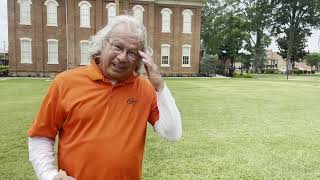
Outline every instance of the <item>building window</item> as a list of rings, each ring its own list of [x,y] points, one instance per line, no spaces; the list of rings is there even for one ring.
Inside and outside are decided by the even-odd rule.
[[[47,7],[47,26],[57,26],[57,6],[59,6],[59,5],[56,0],[47,0],[45,3],[45,4]]]
[[[172,12],[169,8],[165,8],[161,10],[162,18],[162,32],[170,32],[171,16]]]
[[[140,24],[143,24],[143,16],[144,8],[140,5],[136,5],[132,8],[134,15],[134,17],[138,20]]]
[[[161,47],[161,67],[169,67],[170,65],[169,61],[170,57],[170,45],[168,44],[162,44]]]
[[[191,27],[192,24],[191,17],[193,14],[191,10],[187,9],[182,12],[183,18],[183,33],[191,33],[191,29],[192,25]]]
[[[182,67],[191,67],[190,62],[190,58],[191,46],[189,45],[183,45],[182,48]]]
[[[29,38],[20,38],[21,45],[20,49],[21,47],[21,63],[28,64],[32,64],[32,49],[31,44],[32,40]]]
[[[31,4],[32,4],[31,0],[18,0],[18,2],[20,5],[20,24],[29,25],[31,25]]]
[[[109,3],[109,5],[108,3],[106,7],[107,11],[108,22],[109,24],[110,20],[116,16],[116,7],[115,3]]]
[[[80,27],[83,27],[90,28],[90,12],[91,4],[89,2],[85,1],[81,1],[78,5],[80,8]]]
[[[83,41],[80,41],[80,46],[81,56],[81,60],[80,65],[88,65],[90,62],[90,55],[88,51],[89,47],[89,41],[85,40],[81,40]]]
[[[58,40],[54,39],[49,39],[47,40],[48,44],[48,62],[46,63],[51,64],[59,64],[58,59]]]

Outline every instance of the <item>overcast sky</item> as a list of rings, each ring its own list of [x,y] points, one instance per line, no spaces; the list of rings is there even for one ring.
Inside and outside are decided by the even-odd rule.
[[[7,6],[7,0],[0,0],[0,52],[3,52],[4,45],[4,41],[6,45],[6,51],[8,48],[7,49],[8,39],[8,33]],[[306,49],[310,51],[311,52],[320,52],[320,31],[318,30],[314,30],[312,36],[308,38],[308,45]],[[278,50],[276,43],[273,41],[269,48],[270,49],[271,49],[274,51],[278,51],[277,48]]]

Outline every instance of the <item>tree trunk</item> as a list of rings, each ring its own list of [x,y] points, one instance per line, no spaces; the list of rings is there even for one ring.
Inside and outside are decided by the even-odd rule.
[[[257,62],[259,62],[258,58],[261,58],[261,47],[260,49],[261,44],[261,40],[262,32],[259,30],[257,30],[256,42],[255,47],[254,62],[253,60],[252,68],[253,72],[256,72],[257,66]]]
[[[288,47],[287,45],[288,48],[286,62],[286,71],[287,79],[288,81],[288,77],[290,73],[290,63],[292,55],[293,48],[294,44],[294,30],[293,25],[291,25],[289,34],[289,38],[287,43]]]

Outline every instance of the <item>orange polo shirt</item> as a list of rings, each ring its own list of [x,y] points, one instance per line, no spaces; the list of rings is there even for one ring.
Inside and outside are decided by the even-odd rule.
[[[147,79],[141,76],[132,76],[124,82],[120,82],[113,86],[102,74],[94,62],[91,65],[67,71],[60,74],[56,77],[52,83],[36,117],[28,133],[30,137],[38,136],[47,137],[53,140],[59,133],[58,158],[58,168],[66,170],[67,174],[74,177],[78,180],[84,180],[93,179],[97,180],[128,179],[141,179],[142,164],[146,134],[147,122],[153,125],[159,118],[155,89]]]

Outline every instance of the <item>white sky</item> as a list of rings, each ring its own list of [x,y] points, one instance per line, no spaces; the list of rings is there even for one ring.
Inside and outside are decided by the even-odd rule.
[[[0,0],[0,52],[3,52],[4,46],[4,42],[6,45],[6,51],[8,48],[8,33],[7,6],[7,0]],[[320,31],[318,30],[314,30],[312,35],[308,39],[308,46],[305,48],[311,52],[320,52]],[[269,49],[271,49],[274,51],[278,51],[278,49],[276,43],[273,41],[271,45],[270,44]]]

